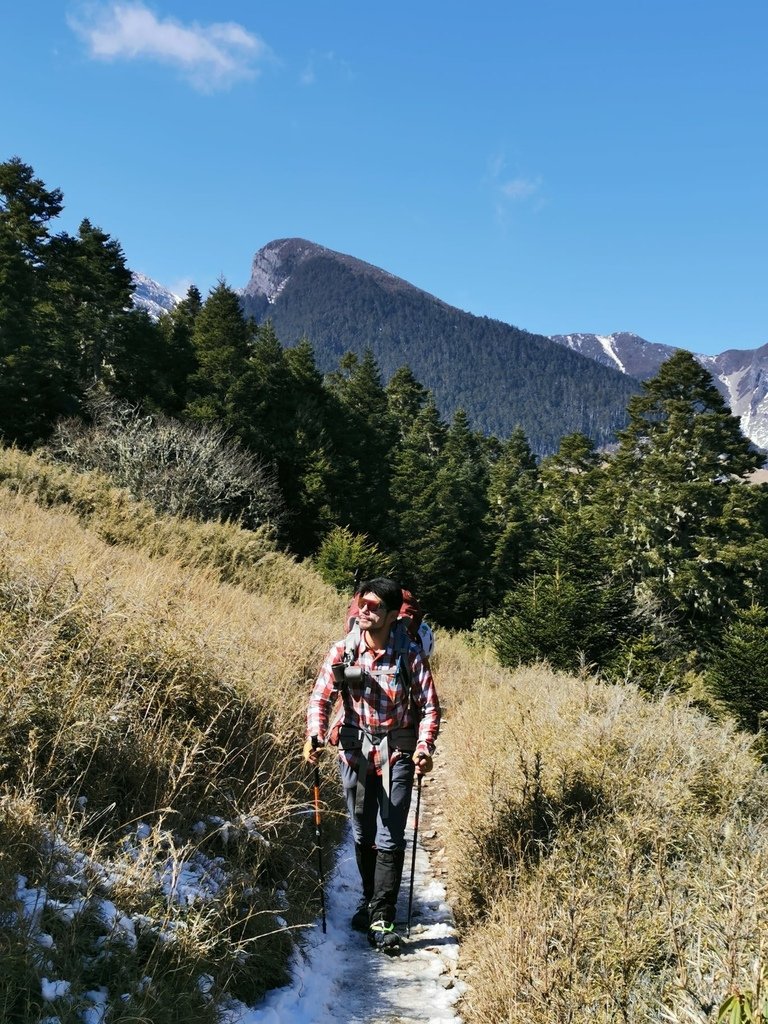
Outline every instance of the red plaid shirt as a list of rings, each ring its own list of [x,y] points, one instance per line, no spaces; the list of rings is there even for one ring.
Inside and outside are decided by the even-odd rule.
[[[348,682],[343,723],[373,734],[384,734],[395,728],[414,725],[414,716],[418,722],[417,752],[432,754],[440,725],[440,706],[429,663],[416,643],[411,643],[407,654],[411,677],[411,702],[406,691],[406,673],[401,671],[396,679],[397,659],[394,650],[394,629],[390,634],[386,650],[379,653],[371,651],[361,636],[354,663],[362,669],[362,680]],[[321,668],[311,694],[307,717],[307,736],[317,736],[321,744],[327,740],[329,716],[335,697],[332,666],[342,661],[345,651],[345,640],[341,639],[332,646]],[[356,768],[356,754],[339,749],[339,754],[352,768]],[[378,749],[372,752],[372,765],[378,770]]]

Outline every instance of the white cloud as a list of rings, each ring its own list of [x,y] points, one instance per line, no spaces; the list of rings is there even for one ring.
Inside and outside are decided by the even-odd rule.
[[[502,196],[513,201],[520,201],[528,199],[534,196],[539,192],[541,185],[541,179],[528,179],[519,177],[500,184],[500,189]]]
[[[132,2],[86,7],[79,16],[69,18],[69,25],[87,44],[92,58],[107,61],[144,59],[178,68],[195,88],[208,92],[226,88],[240,79],[253,78],[258,72],[257,63],[271,56],[269,48],[260,38],[236,23],[216,23],[205,26],[193,21],[186,25],[172,18],[160,18],[139,0]]]
[[[486,174],[483,182],[489,189],[492,197],[497,223],[506,228],[514,215],[512,211],[515,206],[524,207],[536,214],[548,203],[543,191],[543,180],[541,176],[528,176],[521,174],[511,178],[504,153],[495,153],[486,162]]]

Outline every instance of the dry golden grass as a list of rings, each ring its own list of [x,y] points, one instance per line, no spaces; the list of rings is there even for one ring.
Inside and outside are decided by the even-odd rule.
[[[110,990],[112,1020],[213,1021],[213,1005],[197,984],[203,974],[214,978],[214,996],[230,994],[249,1000],[283,979],[293,928],[316,918],[317,900],[306,770],[299,756],[309,681],[343,617],[343,602],[305,569],[278,555],[269,564],[266,583],[258,577],[259,564],[240,563],[250,589],[221,582],[222,563],[147,556],[141,529],[171,529],[156,517],[147,527],[140,507],[132,548],[108,543],[66,512],[43,509],[17,490],[0,492],[0,701],[0,929],[10,964],[0,981],[0,1019],[8,1022],[33,1020],[49,1006],[41,1002],[41,975],[72,981],[72,996],[53,1008],[63,1023],[80,1019],[86,993],[103,984]],[[190,869],[221,874],[215,897],[197,897],[191,905],[168,894],[169,879]],[[113,936],[98,908],[108,901],[143,923],[134,949]],[[21,876],[28,887],[47,892],[44,914],[18,920]],[[329,785],[328,834],[331,838],[340,815],[334,786]],[[60,921],[60,906],[75,899],[83,908],[72,921]],[[40,954],[37,935],[52,935],[52,951]],[[228,526],[232,550],[249,539]],[[204,553],[209,532],[202,528],[196,542]]]
[[[28,454],[15,449],[0,448],[0,488],[11,493],[28,496],[42,507],[60,507],[77,516],[90,530],[107,543],[136,549],[152,557],[167,556],[186,568],[211,568],[220,581],[236,584],[251,592],[273,595],[299,605],[321,605],[328,600],[329,589],[315,573],[309,572],[290,557],[275,550],[270,530],[248,531],[231,524],[214,522],[200,523],[193,520],[159,515],[149,504],[133,499],[126,490],[113,486],[107,478],[97,472],[79,473],[63,465],[47,461],[41,454]]]
[[[441,642],[441,683],[450,712],[441,740],[452,790],[448,843],[454,907],[465,934],[463,957],[472,987],[462,1012],[469,1024],[512,1022],[703,1022],[716,1020],[717,1008],[732,988],[753,988],[760,968],[768,902],[768,786],[747,738],[670,699],[651,704],[635,689],[557,674],[542,666],[507,673],[477,653],[468,658],[455,640]]]

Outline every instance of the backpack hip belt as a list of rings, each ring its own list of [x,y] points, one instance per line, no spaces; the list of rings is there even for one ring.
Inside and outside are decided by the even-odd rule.
[[[365,787],[370,761],[370,755],[374,747],[378,748],[384,794],[382,817],[387,814],[391,788],[390,744],[393,752],[414,753],[417,741],[415,726],[399,726],[383,734],[375,734],[354,726],[342,725],[339,734],[339,746],[346,751],[360,751],[357,773],[357,782],[355,802],[355,815],[362,815],[365,795]]]

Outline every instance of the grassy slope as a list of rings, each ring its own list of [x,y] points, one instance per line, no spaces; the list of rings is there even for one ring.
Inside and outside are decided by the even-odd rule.
[[[0,452],[0,686],[5,713],[0,724],[0,928],[6,953],[0,984],[0,1019],[26,1022],[41,1010],[40,977],[71,979],[73,998],[42,1007],[69,1024],[99,986],[109,988],[113,1020],[209,1022],[214,1014],[198,983],[204,974],[214,978],[213,994],[250,1000],[281,978],[292,926],[314,917],[311,830],[306,819],[306,776],[297,756],[309,679],[342,617],[342,604],[311,571],[270,550],[268,539],[225,527],[165,521],[91,474],[83,477],[14,452]],[[768,791],[747,739],[672,701],[652,705],[634,690],[551,673],[542,667],[510,674],[441,634],[436,669],[446,713],[441,749],[450,783],[447,843],[454,905],[465,935],[463,958],[472,986],[462,1014],[470,1024],[510,1021],[711,1021],[730,987],[752,987],[761,965],[761,929],[766,913]],[[169,892],[169,871],[196,864],[221,871],[224,882],[189,906]],[[18,918],[20,897],[44,883],[49,903]],[[104,909],[107,902],[136,922],[134,946]],[[334,785],[325,788],[336,812]],[[80,912],[64,920],[77,899]]]
[[[165,522],[94,477],[81,478],[14,453],[3,453],[0,496],[0,766],[0,928],[6,953],[0,981],[0,1020],[26,1022],[47,1011],[72,1022],[106,987],[114,1020],[212,1021],[214,1012],[198,981],[209,974],[215,995],[251,1000],[283,979],[292,928],[315,918],[317,906],[306,772],[298,753],[309,678],[342,617],[341,601],[307,571],[233,527],[201,527]],[[41,978],[71,982],[68,997],[43,1004]],[[145,554],[171,546],[174,558]],[[42,509],[31,496],[57,507]],[[327,787],[333,813],[335,786]]]
[[[765,775],[750,750],[749,739],[672,700],[652,704],[631,686],[610,686],[553,673],[543,666],[508,673],[477,657],[469,664],[466,648],[444,643],[441,679],[451,715],[442,743],[452,777],[452,829],[449,849],[455,910],[465,931],[463,957],[473,988],[463,1012],[469,1024],[511,1022],[695,1022],[716,1021],[717,1008],[732,989],[754,988],[760,975],[768,897],[768,791]]]

